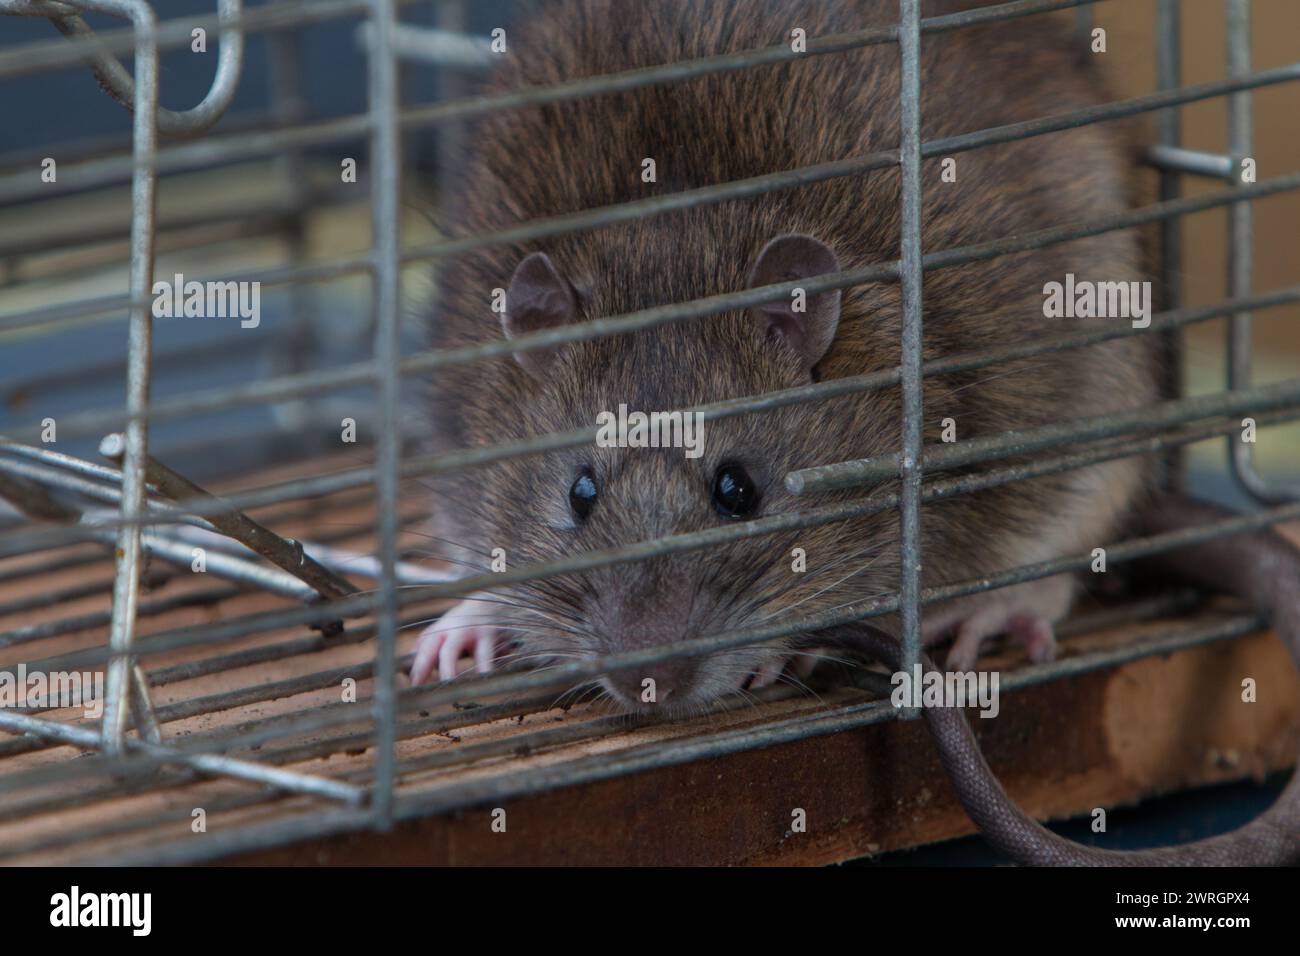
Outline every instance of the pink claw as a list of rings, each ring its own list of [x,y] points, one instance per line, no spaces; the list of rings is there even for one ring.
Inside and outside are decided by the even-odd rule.
[[[779,657],[765,663],[754,674],[748,689],[754,690],[774,684],[788,668],[793,675],[801,680],[808,677],[816,665],[816,658],[808,653],[799,656]]]
[[[1053,627],[1046,619],[1030,616],[1017,616],[1008,621],[1007,631],[1010,636],[1024,647],[1031,661],[1035,663],[1044,663],[1053,660],[1056,655],[1056,644]]]
[[[417,641],[415,657],[410,670],[411,683],[418,685],[430,679],[436,666],[439,679],[444,681],[453,679],[458,673],[458,661],[467,653],[472,654],[477,672],[482,674],[492,671],[501,632],[497,627],[483,622],[492,616],[492,607],[484,602],[468,599],[456,605],[423,631]]]
[[[1024,647],[1031,661],[1038,663],[1052,660],[1055,656],[1056,646],[1053,625],[1045,618],[1030,614],[1007,613],[1006,609],[995,605],[977,610],[973,615],[958,625],[955,640],[946,658],[945,667],[951,671],[969,671],[974,669],[981,646],[991,636],[1005,634]]]
[[[756,671],[749,686],[749,690],[756,690],[774,684],[781,675],[789,659],[781,657],[766,662]]]

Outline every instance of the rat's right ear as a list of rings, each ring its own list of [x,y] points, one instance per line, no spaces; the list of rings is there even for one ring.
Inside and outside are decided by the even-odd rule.
[[[781,340],[802,358],[807,369],[811,369],[822,358],[833,342],[840,314],[840,291],[836,289],[758,305],[750,308],[750,316],[765,334]],[[748,286],[754,287],[814,277],[838,271],[838,261],[833,251],[821,241],[805,234],[785,234],[773,238],[760,251],[750,272]]]
[[[506,293],[506,307],[501,319],[505,337],[510,339],[573,322],[577,316],[577,298],[572,286],[556,269],[550,258],[545,253],[535,252],[524,258],[515,269]],[[529,372],[537,374],[548,368],[558,352],[557,347],[516,353],[515,358]]]

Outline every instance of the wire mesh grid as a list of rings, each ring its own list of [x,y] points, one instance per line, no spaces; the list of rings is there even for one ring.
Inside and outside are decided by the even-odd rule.
[[[396,0],[277,2],[246,11],[238,0],[220,0],[215,17],[159,22],[145,0],[0,0],[0,14],[49,18],[65,36],[0,52],[0,80],[88,61],[105,92],[134,113],[129,156],[93,152],[61,165],[62,188],[84,190],[130,180],[129,292],[46,304],[0,315],[0,333],[34,333],[108,315],[129,315],[125,404],[58,416],[58,439],[100,437],[101,464],[53,451],[40,416],[14,427],[0,449],[0,495],[18,509],[0,539],[0,614],[18,623],[0,634],[10,671],[47,674],[106,671],[102,718],[88,720],[50,702],[2,710],[0,854],[12,860],[190,861],[439,812],[907,716],[865,674],[812,700],[773,688],[764,710],[722,703],[707,726],[671,725],[592,712],[556,718],[557,691],[609,671],[900,613],[906,668],[919,661],[921,607],[948,598],[1087,568],[1093,555],[1072,555],[945,587],[921,587],[919,517],[923,503],[1127,456],[1163,452],[1237,431],[1245,414],[1263,426],[1300,417],[1300,378],[1258,387],[1249,383],[1251,312],[1300,300],[1300,286],[1252,293],[1250,202],[1300,188],[1300,171],[1243,184],[1237,171],[1252,149],[1251,90],[1300,79],[1300,64],[1251,72],[1248,0],[1227,0],[1228,77],[1206,84],[1180,86],[1177,0],[1159,0],[1157,93],[930,142],[921,141],[919,48],[928,34],[1076,7],[1083,26],[1091,0],[1022,0],[924,20],[917,0],[900,0],[898,25],[809,40],[805,53],[778,46],[404,108],[397,90],[402,58],[424,57],[436,38],[440,57],[481,61],[481,47],[463,36],[434,36],[401,23]],[[402,534],[422,517],[398,491],[404,481],[593,442],[595,427],[427,457],[405,453],[401,381],[451,366],[666,325],[787,297],[892,281],[902,289],[902,360],[899,367],[691,408],[708,421],[901,385],[904,406],[896,454],[799,470],[785,477],[796,495],[898,479],[898,491],[496,572],[451,578],[412,564]],[[900,148],[518,224],[489,234],[402,243],[402,136],[486,114],[843,52],[877,44],[899,45],[902,131]],[[474,346],[401,354],[402,269],[489,245],[535,240],[896,166],[902,185],[900,260],[623,314]],[[368,281],[374,316],[371,357],[328,370],[302,370],[150,400],[158,177],[270,155],[292,163],[297,152],[363,139],[369,142],[371,245],[367,253],[211,277],[295,290],[354,276]],[[894,508],[902,514],[901,576],[897,592],[835,610],[549,668],[399,690],[399,632],[461,596],[554,575],[831,523]],[[1123,213],[955,249],[920,248],[921,160],[1149,112],[1159,116],[1159,138],[1146,157],[1162,173],[1159,202]],[[1144,224],[1160,224],[1167,306],[1145,329],[1108,327],[922,361],[923,274]],[[920,404],[924,379],[1132,335],[1163,335],[1175,349],[1183,328],[1223,316],[1231,322],[1228,390],[1212,395],[1172,398],[1156,406],[923,449]],[[313,401],[345,388],[371,388],[375,403],[374,462],[318,459],[214,495],[151,454],[150,433],[160,425],[266,405]],[[338,119],[302,122],[287,97],[271,127],[208,135],[238,87],[245,37],[262,31],[280,39],[303,26],[361,14],[366,18],[367,110]],[[1255,614],[1220,613],[1009,675],[1009,688],[1258,630]],[[1228,298],[1215,306],[1183,308],[1178,292],[1180,217],[1219,206],[1230,210]],[[1117,543],[1106,550],[1114,562],[1300,517],[1292,490],[1272,486],[1257,472],[1249,443],[1229,442],[1233,474],[1267,509],[1202,528]],[[158,51],[188,44],[197,25],[219,36],[217,76],[199,106],[179,114],[158,106]],[[1219,97],[1230,103],[1229,152],[1219,155],[1182,148],[1176,106]],[[0,203],[34,199],[43,184],[19,167],[0,176]],[[1123,609],[1123,620],[1185,612],[1195,598],[1182,592]],[[80,14],[106,12],[130,21],[130,30],[93,33]],[[1186,174],[1217,178],[1225,188],[1183,198],[1178,185]],[[196,806],[231,822],[195,840],[191,824]],[[1036,458],[970,474],[959,469],[1033,453]],[[195,548],[206,549],[208,575],[187,575]],[[352,522],[344,531],[312,532],[324,515]],[[1067,624],[1065,632],[1104,629],[1103,615]],[[571,753],[566,746],[606,740],[606,746]],[[359,684],[359,701],[337,693]],[[117,59],[134,56],[134,76]]]

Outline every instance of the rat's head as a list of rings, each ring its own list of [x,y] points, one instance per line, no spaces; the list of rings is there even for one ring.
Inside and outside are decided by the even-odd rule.
[[[834,340],[840,316],[840,292],[800,292],[778,303],[545,350],[516,353],[517,437],[601,427],[598,443],[511,461],[508,468],[486,470],[477,496],[495,542],[506,548],[512,566],[745,522],[798,507],[782,483],[786,473],[843,452],[845,406],[805,405],[707,421],[656,414],[807,384]],[[834,530],[762,535],[630,563],[619,563],[524,585],[516,597],[540,622],[525,642],[528,654],[572,659],[654,647],[760,624],[796,605],[809,611],[845,601],[833,580],[869,563],[869,555],[850,550],[843,525]],[[717,291],[680,284],[634,297],[609,291],[602,283],[653,283],[643,271],[633,275],[571,275],[562,257],[533,252],[519,262],[509,283],[502,323],[507,338]],[[605,676],[601,685],[623,708],[681,713],[698,709],[719,697],[746,689],[756,673],[775,670],[791,652],[787,639],[649,664]],[[739,270],[752,288],[837,271],[837,258],[826,244],[804,234],[773,237]],[[791,551],[813,540],[831,543],[809,560]],[[801,560],[830,571],[824,575],[802,573]],[[853,584],[874,587],[859,575]]]

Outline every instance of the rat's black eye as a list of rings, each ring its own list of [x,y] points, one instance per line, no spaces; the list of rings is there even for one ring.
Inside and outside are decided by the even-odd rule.
[[[712,492],[713,505],[720,515],[727,518],[742,518],[753,512],[756,507],[758,499],[757,486],[742,466],[734,464],[720,466],[715,475]]]
[[[594,506],[597,499],[597,488],[593,477],[589,470],[584,469],[575,480],[570,489],[569,496],[570,504],[574,514],[579,521],[585,521]]]

